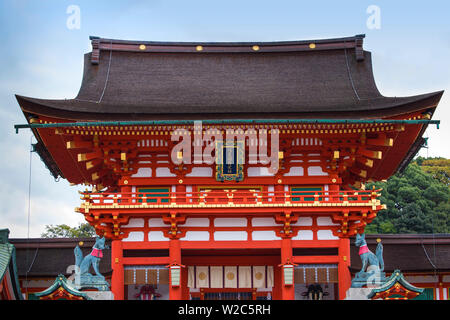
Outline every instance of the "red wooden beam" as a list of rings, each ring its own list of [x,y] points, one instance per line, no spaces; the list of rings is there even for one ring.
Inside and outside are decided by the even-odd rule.
[[[335,255],[331,255],[333,256],[293,256],[292,258],[294,263],[297,264],[318,264],[325,263],[323,264],[338,263],[339,261],[339,256]]]
[[[124,265],[168,265],[169,263],[169,257],[127,257],[122,259]]]

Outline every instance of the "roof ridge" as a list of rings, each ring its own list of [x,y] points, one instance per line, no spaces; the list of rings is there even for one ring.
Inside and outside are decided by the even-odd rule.
[[[217,46],[230,46],[251,45],[255,44],[274,45],[308,44],[312,42],[319,43],[327,43],[346,42],[351,41],[360,40],[365,38],[365,34],[358,34],[353,36],[330,38],[295,40],[286,40],[264,41],[160,41],[138,40],[116,39],[99,37],[97,36],[89,36],[90,41],[94,41],[107,43],[136,44],[141,44],[170,45],[174,46],[181,45],[195,45],[199,44]]]
[[[355,49],[357,61],[364,61],[364,56],[362,47],[365,34],[360,34],[354,36],[348,37],[324,39],[281,41],[276,41],[264,42],[260,41],[242,42],[179,42],[157,41],[124,40],[103,38],[94,36],[90,36],[92,48],[91,63],[95,65],[100,64],[100,51],[111,51],[153,53],[157,52],[170,53],[199,53],[203,54],[208,53],[245,53],[284,52],[292,52],[311,51],[332,50]]]

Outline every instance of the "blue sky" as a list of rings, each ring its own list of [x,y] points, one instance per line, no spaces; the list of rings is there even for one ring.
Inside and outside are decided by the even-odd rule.
[[[0,7],[0,113],[2,124],[0,128],[0,145],[2,152],[0,159],[0,228],[7,227],[11,230],[11,237],[27,237],[30,131],[21,131],[17,136],[12,128],[14,124],[26,122],[13,94],[44,98],[73,98],[77,93],[81,82],[83,62],[83,54],[90,51],[89,35],[120,39],[166,41],[273,41],[330,38],[366,34],[364,48],[372,52],[375,78],[380,91],[387,96],[405,96],[450,89],[450,1],[368,1],[358,0],[336,1],[194,1],[64,1],[60,0],[24,1],[1,0]],[[66,223],[75,226],[84,218],[72,209],[80,204],[76,187],[71,187],[64,179],[56,183],[37,156],[32,153],[32,170],[30,236],[35,237],[42,233],[45,225]],[[430,128],[425,135],[429,137],[429,149],[422,149],[421,155],[450,157],[450,149],[446,140],[450,137],[450,92],[445,92],[434,118],[442,120],[441,129]],[[380,29],[369,29],[366,23],[371,16],[366,9],[375,4],[380,10]],[[66,11],[70,5],[77,5],[80,11],[80,29],[68,29],[67,22],[74,13]]]

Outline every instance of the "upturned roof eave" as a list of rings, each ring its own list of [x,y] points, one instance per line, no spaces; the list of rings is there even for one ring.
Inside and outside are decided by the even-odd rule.
[[[385,119],[406,113],[435,108],[442,96],[444,90],[414,96],[398,98],[392,98],[386,97],[385,103],[376,108],[361,109],[347,107],[337,108],[332,108],[304,111],[299,107],[299,111],[291,110],[282,110],[274,108],[269,112],[247,112],[243,110],[239,112],[220,112],[212,106],[209,113],[201,112],[195,113],[195,106],[185,112],[171,113],[151,112],[152,106],[145,107],[148,112],[142,112],[143,106],[129,106],[120,113],[120,110],[123,106],[104,103],[84,102],[73,99],[41,99],[16,95],[18,101],[25,116],[34,115],[41,115],[68,121],[122,120],[142,119],[175,120],[186,120],[191,119],[195,120],[232,119],[255,119],[259,115],[262,119],[267,118],[280,119],[285,118],[310,119],[314,118],[321,119]],[[84,107],[77,108],[77,104]]]

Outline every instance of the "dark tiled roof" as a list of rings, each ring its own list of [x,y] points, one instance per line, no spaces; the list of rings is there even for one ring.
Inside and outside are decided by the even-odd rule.
[[[253,43],[162,43],[129,41],[93,38],[93,52],[85,55],[84,75],[80,91],[75,99],[61,100],[47,100],[16,96],[25,113],[40,114],[68,119],[89,120],[164,119],[208,119],[269,117],[274,118],[380,118],[423,109],[434,108],[443,93],[439,92],[409,97],[384,97],[379,92],[373,79],[371,53],[362,50],[362,36],[322,40],[258,43],[258,51],[251,50]],[[146,50],[137,49],[139,44],[146,44]],[[308,47],[308,43],[316,43],[314,50]],[[204,48],[199,52],[194,51],[197,46]]]
[[[16,248],[18,274],[21,278],[26,276],[31,277],[55,277],[59,274],[70,275],[67,271],[68,266],[75,264],[74,248],[81,240],[84,244],[80,247],[84,257],[91,252],[91,249],[95,242],[94,238],[39,238],[35,239],[10,239],[10,241]],[[104,275],[111,274],[111,249],[103,250],[104,256],[100,263],[100,272]]]
[[[434,235],[428,234],[410,234],[390,235],[382,234],[380,235],[366,235],[366,240],[370,250],[375,253],[377,243],[375,239],[380,238],[383,246],[383,257],[385,265],[385,271],[392,272],[396,269],[406,272],[441,272],[446,272],[450,271],[450,234],[438,234]],[[360,270],[361,266],[361,260],[358,254],[359,248],[355,247],[354,242],[354,237],[351,240],[351,271],[356,272]]]

